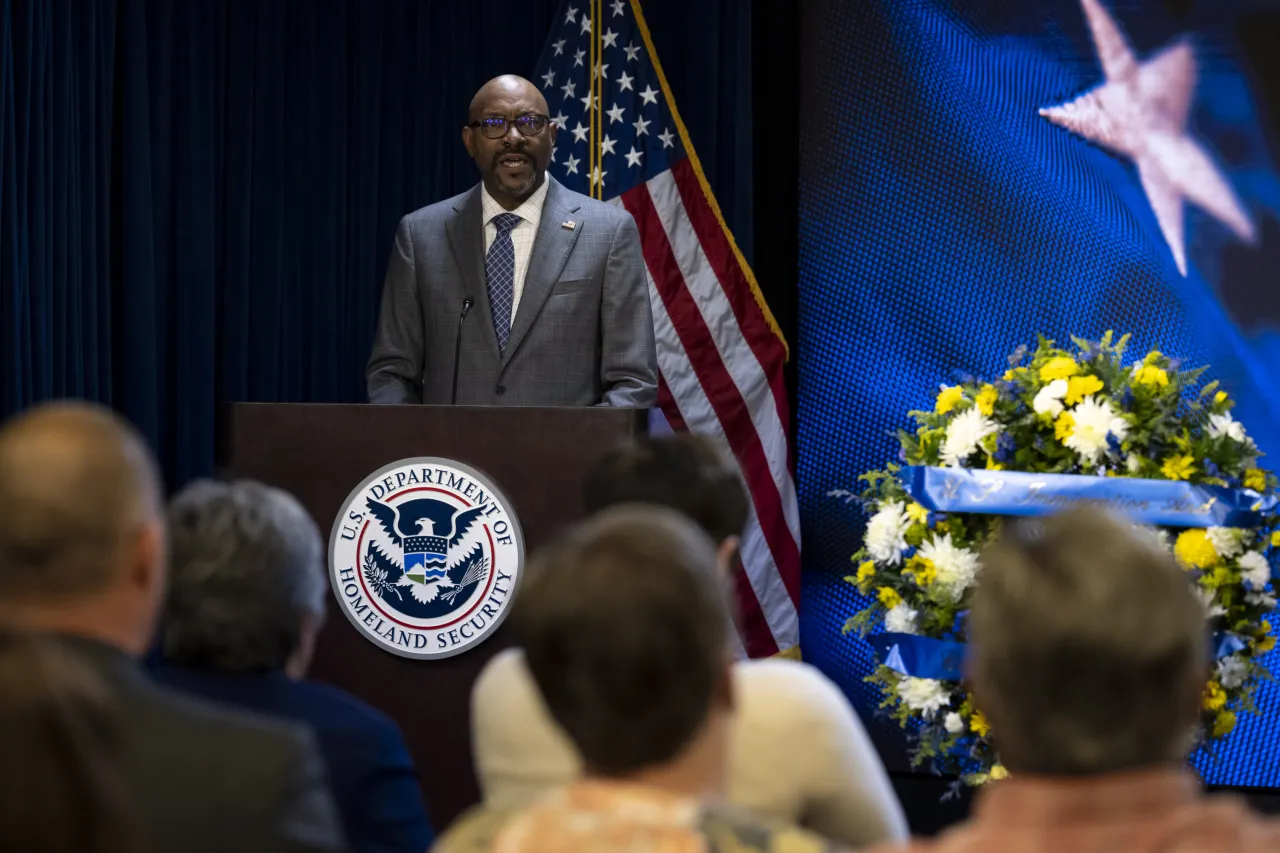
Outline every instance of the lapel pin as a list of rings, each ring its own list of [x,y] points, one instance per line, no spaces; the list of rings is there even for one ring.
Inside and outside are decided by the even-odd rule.
[[[561,224],[563,229],[570,230],[574,230],[577,224],[572,220],[567,220]]]

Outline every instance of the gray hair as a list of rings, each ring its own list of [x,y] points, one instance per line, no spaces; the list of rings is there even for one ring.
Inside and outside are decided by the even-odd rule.
[[[326,589],[322,539],[314,522],[297,500],[284,491],[250,481],[223,483],[204,480],[191,484],[176,496],[169,507],[171,582],[163,639],[164,655],[175,663],[227,671],[283,667],[299,646],[303,618],[324,618]]]

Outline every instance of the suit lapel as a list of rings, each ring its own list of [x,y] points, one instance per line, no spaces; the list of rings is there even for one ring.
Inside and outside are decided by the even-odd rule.
[[[478,184],[455,208],[455,214],[447,223],[446,230],[455,261],[461,273],[465,289],[464,295],[472,296],[479,311],[483,327],[483,333],[495,358],[499,355],[485,273],[485,256],[480,185]]]
[[[561,227],[580,207],[551,175],[547,174],[548,191],[529,263],[519,304],[503,359],[504,366],[526,335],[564,267],[583,225],[580,221],[574,229]]]

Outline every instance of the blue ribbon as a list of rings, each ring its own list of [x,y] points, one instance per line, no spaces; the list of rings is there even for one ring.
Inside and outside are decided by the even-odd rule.
[[[902,633],[890,633],[875,634],[868,640],[883,665],[905,676],[955,682],[963,680],[963,663],[967,644]],[[1228,632],[1218,632],[1213,637],[1211,651],[1212,659],[1217,660],[1246,648],[1246,644],[1238,635]]]
[[[909,466],[902,469],[901,478],[907,492],[920,504],[937,512],[964,512],[1008,516],[1042,516],[1083,504],[1097,505],[1122,513],[1135,522],[1170,527],[1230,527],[1247,528],[1264,526],[1277,507],[1277,498],[1248,489],[1232,489],[1173,481],[1079,475],[1047,474],[956,468]]]

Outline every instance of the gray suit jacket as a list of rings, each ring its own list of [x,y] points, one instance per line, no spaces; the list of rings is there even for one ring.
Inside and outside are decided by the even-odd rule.
[[[400,221],[384,285],[379,325],[365,375],[371,403],[449,403],[454,369],[454,347],[465,298],[474,302],[462,325],[456,403],[472,405],[607,406],[648,408],[657,400],[657,363],[648,288],[638,229],[627,211],[570,191],[547,175],[548,192],[506,351],[499,355],[487,290],[480,185],[456,197],[413,212]]]

